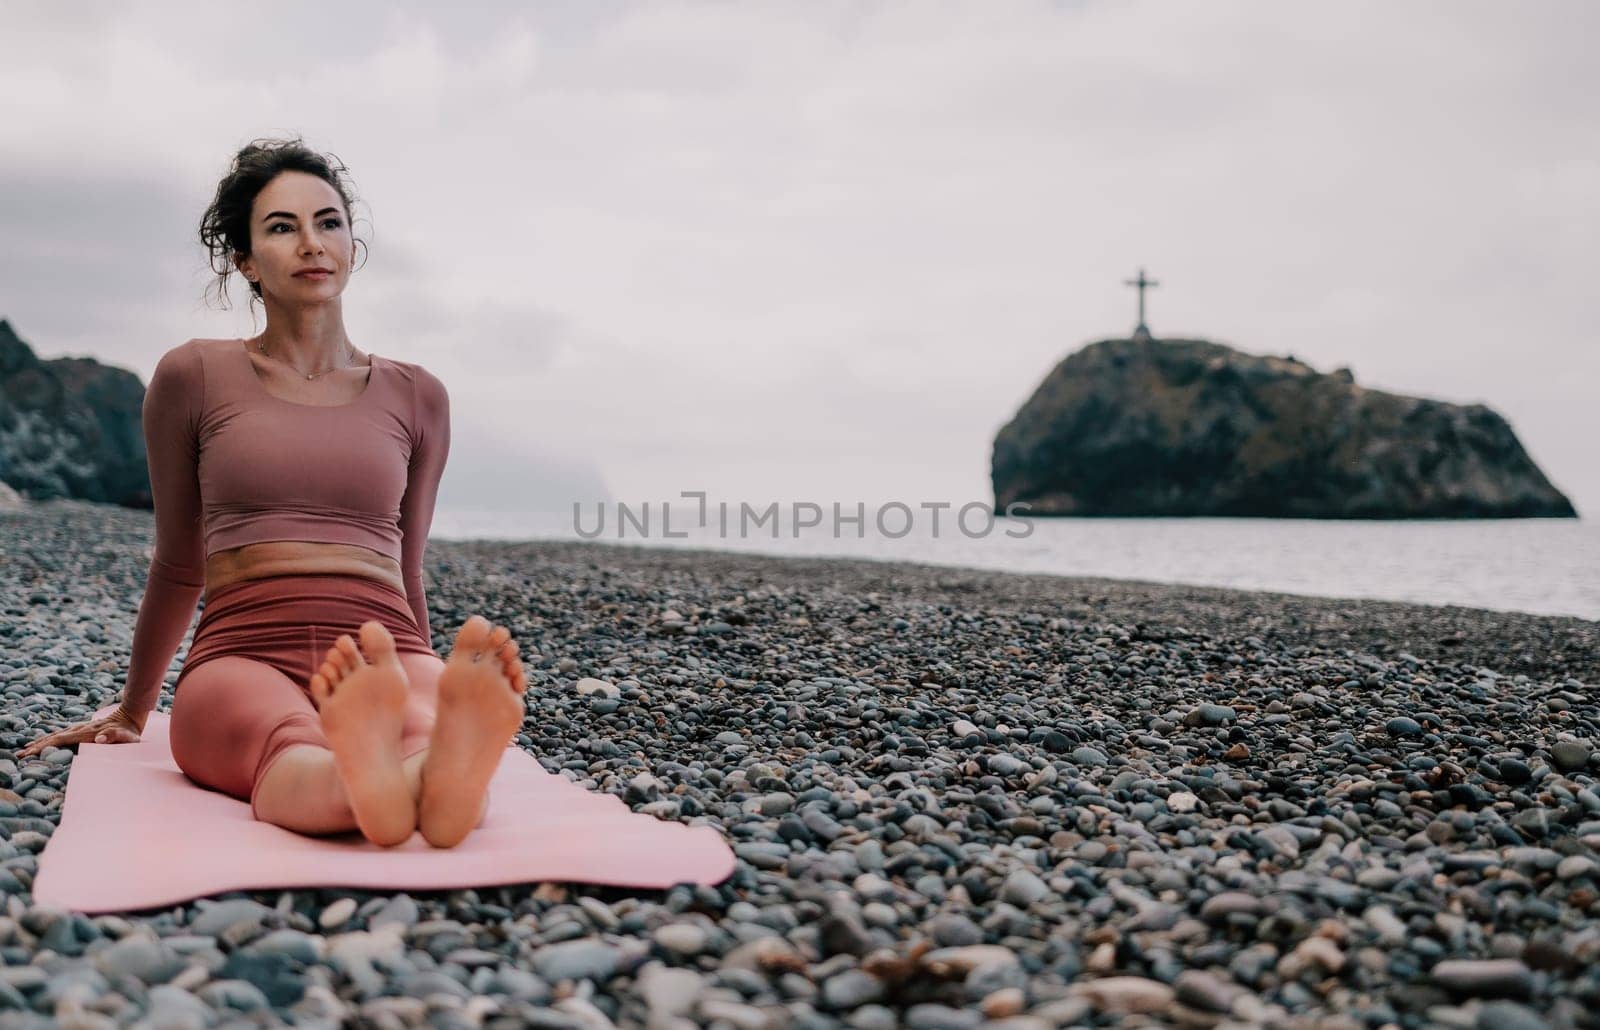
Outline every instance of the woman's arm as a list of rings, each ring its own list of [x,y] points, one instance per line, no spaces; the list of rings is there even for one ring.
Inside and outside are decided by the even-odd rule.
[[[204,398],[204,382],[199,350],[189,343],[169,350],[157,365],[143,398],[142,421],[156,525],[154,552],[136,622],[122,706],[141,729],[157,702],[166,672],[183,638],[205,586],[201,499],[198,481],[198,421]]]
[[[439,484],[448,456],[450,441],[449,395],[440,380],[418,365],[413,382],[414,393],[413,448],[408,470],[407,488],[402,501],[399,527],[402,533],[402,570],[405,589],[419,631],[431,648],[432,639],[422,573],[422,564]]]

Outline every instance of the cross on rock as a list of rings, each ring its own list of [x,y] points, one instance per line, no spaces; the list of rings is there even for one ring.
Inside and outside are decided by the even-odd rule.
[[[1146,288],[1160,285],[1157,281],[1147,279],[1143,268],[1141,266],[1137,280],[1125,280],[1125,285],[1136,286],[1138,290],[1138,323],[1134,331],[1134,337],[1143,336],[1147,338],[1150,334],[1145,322],[1145,301],[1144,292]]]

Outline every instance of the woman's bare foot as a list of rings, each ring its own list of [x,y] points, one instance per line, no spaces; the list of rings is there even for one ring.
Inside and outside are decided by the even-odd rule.
[[[507,629],[475,614],[459,630],[452,653],[438,679],[438,709],[423,770],[418,826],[426,840],[435,847],[453,847],[482,819],[487,788],[509,742],[524,719],[526,682],[516,646]]]
[[[416,830],[417,806],[404,776],[399,751],[410,683],[397,655],[392,635],[379,621],[369,620],[360,627],[360,648],[348,634],[341,635],[327,653],[319,672],[312,676],[309,688],[320,713],[322,728],[329,741],[357,823],[364,836],[376,845],[391,846],[404,842]]]

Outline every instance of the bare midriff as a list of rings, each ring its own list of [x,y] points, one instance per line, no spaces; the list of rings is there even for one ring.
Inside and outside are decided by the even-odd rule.
[[[364,576],[388,583],[403,595],[405,591],[400,563],[391,557],[360,545],[295,541],[266,541],[217,552],[208,557],[206,563],[206,592],[208,596],[225,585],[239,581],[282,575],[322,574],[326,573]]]

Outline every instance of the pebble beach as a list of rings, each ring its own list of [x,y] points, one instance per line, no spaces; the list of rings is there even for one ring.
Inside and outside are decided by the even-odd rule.
[[[434,645],[446,657],[457,626],[475,612],[513,631],[531,684],[521,745],[551,771],[659,818],[717,828],[739,859],[723,884],[648,891],[549,883],[401,894],[346,889],[237,891],[159,910],[90,916],[34,905],[30,883],[60,814],[73,750],[17,761],[20,747],[119,698],[154,530],[150,512],[57,500],[0,515],[0,1027],[366,1026],[389,1027],[1045,1028],[1070,1026],[1543,1028],[1600,1025],[1600,623],[1573,618],[854,560],[802,559],[576,542],[430,541],[427,564]],[[158,710],[167,711],[187,641],[174,660]]]

